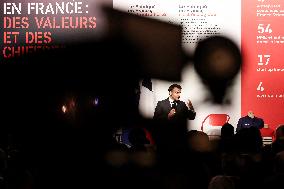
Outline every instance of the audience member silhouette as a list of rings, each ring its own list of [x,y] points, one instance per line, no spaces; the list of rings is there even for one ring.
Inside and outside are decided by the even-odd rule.
[[[278,152],[284,151],[284,125],[280,125],[276,128],[275,135],[275,139],[272,143],[272,152],[275,156]]]
[[[219,143],[219,150],[226,153],[233,152],[235,149],[235,143],[234,132],[234,128],[230,123],[226,123],[222,126],[221,131],[221,137]]]

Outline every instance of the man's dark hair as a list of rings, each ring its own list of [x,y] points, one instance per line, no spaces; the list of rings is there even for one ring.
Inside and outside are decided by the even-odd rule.
[[[168,89],[169,92],[173,90],[175,88],[177,88],[181,90],[182,88],[180,85],[176,84],[172,84]]]

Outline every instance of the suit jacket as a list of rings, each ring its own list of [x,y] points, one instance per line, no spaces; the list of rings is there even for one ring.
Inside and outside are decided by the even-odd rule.
[[[168,119],[168,115],[172,108],[170,103],[169,98],[166,99],[158,102],[156,108],[155,107],[154,118],[155,120],[164,121],[185,121],[188,119],[192,120],[195,119],[196,113],[195,111],[190,109],[186,106],[185,102],[181,101],[177,101],[176,113],[172,119],[170,120]]]
[[[158,102],[155,110],[153,118],[155,122],[155,126],[151,128],[151,132],[153,133],[153,137],[160,149],[165,155],[172,154],[177,154],[179,150],[183,151],[186,143],[187,137],[186,132],[187,134],[187,120],[189,119],[193,120],[196,115],[195,111],[188,108],[184,102],[180,101],[177,102],[176,111],[175,115],[168,120],[168,115],[172,108],[170,103],[169,98],[166,99]]]

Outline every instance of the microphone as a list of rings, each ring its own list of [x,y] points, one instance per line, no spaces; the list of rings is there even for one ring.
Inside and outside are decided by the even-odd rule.
[[[175,101],[173,101],[172,105],[172,109],[175,109],[176,112],[177,109],[177,102]]]

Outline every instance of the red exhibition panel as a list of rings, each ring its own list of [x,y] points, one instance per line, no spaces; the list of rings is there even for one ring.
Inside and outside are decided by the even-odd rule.
[[[246,115],[249,110],[253,110],[256,116],[264,119],[265,123],[269,124],[272,128],[276,128],[280,124],[284,123],[284,79],[283,75],[284,71],[283,61],[284,33],[284,29],[282,25],[284,20],[284,1],[276,0],[250,0],[252,1],[242,0],[242,36],[241,47],[243,55],[243,62],[241,82],[241,97],[242,101],[241,106],[242,115]]]

